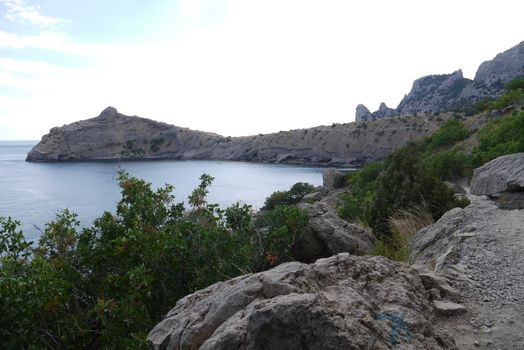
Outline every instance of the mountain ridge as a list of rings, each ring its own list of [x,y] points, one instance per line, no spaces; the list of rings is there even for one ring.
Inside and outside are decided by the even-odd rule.
[[[449,74],[438,74],[428,75],[414,80],[410,93],[406,94],[395,109],[389,108],[382,102],[377,112],[370,112],[368,108],[361,104],[356,107],[355,121],[366,121],[378,119],[388,116],[396,116],[419,113],[435,113],[456,110],[463,111],[476,103],[486,99],[498,97],[504,91],[504,84],[524,74],[524,40],[515,46],[497,55],[491,60],[485,61],[480,64],[473,80],[464,77],[461,69]]]

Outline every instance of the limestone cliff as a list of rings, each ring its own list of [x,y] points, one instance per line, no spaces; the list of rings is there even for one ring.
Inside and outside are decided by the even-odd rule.
[[[397,115],[406,115],[418,113],[432,113],[456,110],[464,110],[478,102],[484,99],[498,97],[503,90],[504,84],[516,78],[524,75],[524,41],[519,44],[499,54],[492,60],[482,63],[477,70],[474,80],[464,78],[461,69],[450,74],[430,75],[415,80],[411,90],[400,102],[396,109],[387,108],[383,103],[376,112],[371,112],[363,105],[358,105],[355,117],[356,120],[372,120]]]
[[[404,145],[408,142],[429,134],[437,128],[444,119],[451,117],[443,114],[439,117],[427,116],[396,118],[391,118],[363,123],[334,124],[330,126],[320,126],[312,128],[278,132],[272,134],[241,137],[226,137],[211,133],[192,130],[133,116],[128,116],[118,113],[115,108],[108,107],[97,117],[77,122],[57,128],[53,128],[28,154],[27,161],[36,162],[76,161],[87,160],[154,159],[203,159],[289,163],[319,165],[359,166],[368,162],[383,158],[394,149]]]

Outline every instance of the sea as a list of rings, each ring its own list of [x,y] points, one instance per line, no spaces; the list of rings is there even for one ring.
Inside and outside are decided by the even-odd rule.
[[[156,160],[142,161],[103,161],[52,163],[33,163],[25,162],[25,156],[38,141],[0,141],[0,216],[9,217],[20,221],[20,228],[28,240],[37,241],[46,223],[54,219],[57,212],[65,208],[77,214],[82,226],[88,226],[105,211],[114,211],[121,194],[116,178],[119,170],[124,169],[132,176],[144,179],[156,188],[169,184],[175,185],[174,193],[176,202],[187,202],[187,197],[199,183],[199,177],[204,173],[210,174],[214,178],[208,197],[208,203],[216,203],[224,208],[239,201],[251,205],[255,211],[262,207],[266,197],[275,191],[288,189],[297,182],[306,182],[316,186],[322,184],[322,168],[291,165],[241,162],[209,161]]]

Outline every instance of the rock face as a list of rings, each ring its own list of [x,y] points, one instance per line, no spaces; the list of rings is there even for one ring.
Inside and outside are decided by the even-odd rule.
[[[482,63],[477,70],[475,77],[476,82],[482,83],[486,86],[496,88],[502,87],[504,83],[520,76],[524,75],[524,41],[514,47],[504,52],[497,55],[493,60]]]
[[[247,275],[215,284],[182,299],[148,335],[148,339],[154,350],[175,349],[379,349],[455,349],[453,341],[439,333],[433,322],[434,309],[427,297],[427,293],[415,270],[379,257],[362,257],[340,254],[327,259],[322,259],[311,265],[294,262],[280,265],[271,270],[252,275]]]
[[[370,120],[373,118],[372,117],[371,113],[367,107],[362,104],[358,104],[356,108],[355,121],[357,122]]]
[[[352,254],[369,252],[373,247],[375,239],[371,233],[341,219],[334,208],[322,200],[311,204],[307,203],[302,203],[298,206],[308,214],[309,219],[308,223],[302,234],[297,238],[292,249],[293,257],[299,261],[308,263],[313,262],[318,259],[328,257],[338,253],[347,252]]]
[[[261,135],[244,137],[224,137],[216,134],[191,130],[143,118],[128,116],[118,113],[116,109],[109,107],[97,117],[54,128],[28,153],[27,160],[34,162],[45,162],[120,159],[203,159],[266,162],[342,166],[360,166],[368,162],[384,158],[393,150],[404,145],[408,142],[429,134],[440,126],[441,120],[424,118],[408,117],[397,120],[378,120],[361,125],[357,123],[340,124]]]
[[[524,192],[524,153],[519,153],[511,155],[499,157],[483,165],[475,170],[471,182],[471,193],[477,195],[485,195],[493,197],[499,197],[505,192]]]
[[[457,70],[451,74],[431,75],[420,78],[415,81],[410,92],[406,95],[395,109],[386,109],[381,105],[378,111],[371,113],[367,108],[357,107],[356,121],[363,120],[369,120],[391,116],[408,115],[418,113],[433,113],[464,109],[486,98],[497,97],[503,90],[505,84],[511,80],[524,75],[524,42],[506,51],[497,55],[493,60],[482,63],[477,70],[474,80],[464,78],[461,70]],[[362,113],[365,109],[368,113]]]
[[[432,75],[420,78],[415,81],[409,94],[405,96],[399,104],[396,110],[399,115],[419,113],[422,112],[442,112],[460,108],[461,104],[468,103],[461,95],[464,89],[469,85],[473,83],[472,81],[464,78],[461,70],[448,75]]]
[[[336,182],[338,177],[343,175],[343,173],[333,168],[330,168],[323,170],[322,174],[323,180],[323,186],[324,190],[329,191],[331,191],[335,189]]]
[[[383,101],[380,105],[378,110],[372,113],[364,105],[360,104],[357,106],[356,111],[355,122],[365,121],[370,121],[379,119],[392,116],[397,115],[396,110],[388,107],[386,105]]]

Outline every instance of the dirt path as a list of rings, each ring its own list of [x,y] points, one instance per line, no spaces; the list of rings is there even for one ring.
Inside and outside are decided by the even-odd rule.
[[[435,236],[435,252],[433,261],[446,262],[436,265],[436,270],[446,276],[453,286],[461,292],[462,298],[461,303],[468,311],[460,316],[442,317],[438,319],[439,324],[454,337],[459,349],[477,349],[524,350],[524,210],[502,210],[496,207],[494,203],[484,197],[471,196],[472,204],[463,210],[457,210],[435,226],[429,233]],[[426,259],[424,263],[428,264],[428,252],[432,247],[425,249]]]

